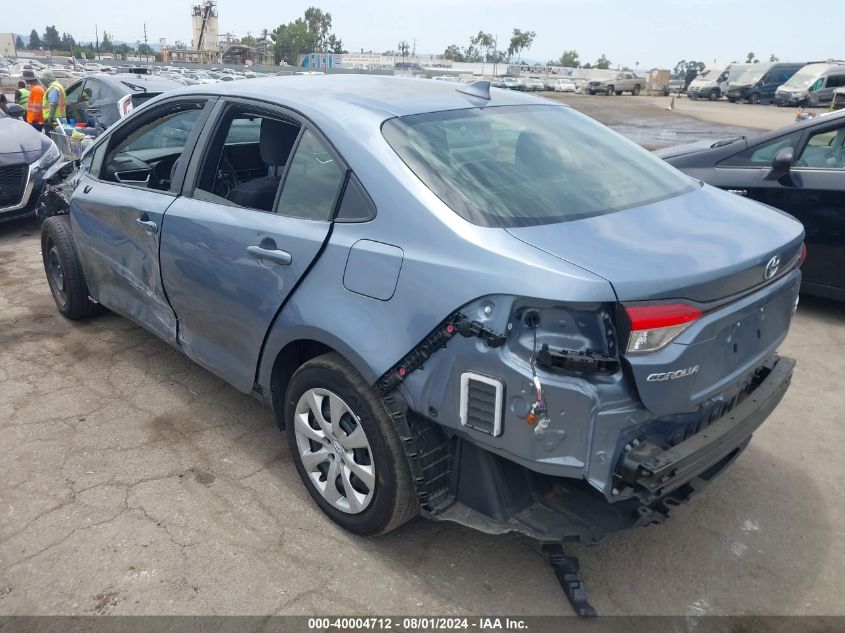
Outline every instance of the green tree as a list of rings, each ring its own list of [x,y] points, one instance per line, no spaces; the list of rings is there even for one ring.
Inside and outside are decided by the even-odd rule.
[[[76,43],[74,39],[69,33],[63,32],[61,39],[61,46],[62,50],[71,52],[71,55],[76,48]]]
[[[753,52],[749,52],[747,56],[745,64],[746,63],[757,63],[760,61],[758,60]]]
[[[587,62],[581,67],[584,69],[592,69],[593,67],[593,65],[591,63]]]
[[[326,44],[328,52],[339,54],[348,52],[343,48],[342,40],[332,33],[327,39],[327,44]]]
[[[706,66],[703,62],[697,61],[692,61],[680,60],[675,66],[673,70],[673,75],[677,77],[684,78],[692,71],[693,71],[697,74],[703,71]]]
[[[580,66],[579,56],[576,50],[565,50],[561,56],[558,63],[562,66],[566,67],[577,68]]]
[[[26,48],[24,44],[23,39],[18,34],[15,39],[15,48],[18,50],[22,50]]]
[[[257,42],[256,38],[248,32],[245,36],[240,39],[240,44],[251,47],[255,47]]]
[[[270,35],[273,42],[274,59],[277,64],[283,60],[295,65],[299,54],[313,52],[315,48],[315,40],[307,24],[302,18],[298,19],[286,25],[280,25]]]
[[[28,48],[33,50],[41,48],[42,46],[41,38],[35,29],[33,29],[30,34]]]
[[[491,34],[479,30],[478,34],[470,38],[470,45],[477,50],[482,62],[488,61],[493,62],[493,57],[492,52],[495,47],[495,37]]]
[[[314,52],[324,52],[343,53],[343,47],[342,40],[331,32],[332,21],[331,14],[316,7],[309,7],[305,12],[303,18],[299,18],[285,25],[280,25],[269,34],[273,42],[273,53],[276,64],[283,60],[295,65],[298,54]]]
[[[401,55],[403,62],[404,62],[409,53],[410,47],[407,41],[403,40],[404,41],[399,42],[398,47],[399,54]]]
[[[507,58],[509,62],[514,55],[516,54],[521,61],[521,51],[530,49],[536,34],[534,31],[524,31],[514,28],[512,37],[511,37],[507,51]]]
[[[779,60],[779,58],[772,53],[769,60],[771,62],[778,62]]]
[[[143,43],[139,43],[137,48],[138,54],[148,56],[154,54],[152,48],[149,44]]]
[[[101,52],[105,53],[109,53],[113,52],[113,46],[108,34],[104,29],[100,42],[99,47]]]
[[[45,49],[52,50],[57,50],[61,48],[61,39],[58,31],[54,25],[52,26],[47,26],[42,39],[42,45]]]
[[[598,69],[609,69],[611,62],[604,53],[603,53],[596,63],[594,67]]]
[[[328,40],[332,22],[331,14],[316,7],[309,7],[305,12],[304,17],[305,21],[314,37],[315,48],[317,52],[326,52],[328,49]]]

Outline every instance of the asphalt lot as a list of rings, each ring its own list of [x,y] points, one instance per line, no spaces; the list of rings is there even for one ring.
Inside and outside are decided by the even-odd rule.
[[[0,485],[0,614],[572,614],[541,552],[532,541],[515,535],[492,537],[457,525],[417,519],[390,535],[370,540],[347,535],[321,515],[302,486],[269,412],[130,322],[110,314],[80,324],[67,321],[56,312],[41,267],[37,225],[27,222],[0,225],[0,463],[5,474]],[[663,525],[617,536],[595,547],[571,547],[580,558],[591,601],[602,614],[845,614],[845,505],[838,500],[845,483],[840,381],[845,334],[845,307],[804,298],[782,352],[799,359],[793,386],[736,464]]]

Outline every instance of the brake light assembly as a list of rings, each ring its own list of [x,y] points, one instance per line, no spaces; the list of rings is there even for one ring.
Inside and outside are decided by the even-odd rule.
[[[635,354],[652,352],[662,349],[676,338],[703,315],[703,311],[694,306],[683,303],[669,303],[671,304],[629,305],[624,306],[631,325],[631,329],[626,350],[628,354]]]

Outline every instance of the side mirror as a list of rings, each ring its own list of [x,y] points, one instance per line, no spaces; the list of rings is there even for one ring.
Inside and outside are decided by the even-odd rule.
[[[776,154],[772,162],[772,170],[769,177],[778,178],[790,172],[794,159],[794,151],[792,147],[782,147]]]
[[[21,120],[25,117],[26,111],[22,106],[16,103],[8,103],[6,109],[6,114],[13,118],[21,119]]]

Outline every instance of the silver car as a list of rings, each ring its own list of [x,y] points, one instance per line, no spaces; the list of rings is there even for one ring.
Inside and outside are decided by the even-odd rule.
[[[308,493],[328,517],[352,532],[371,535],[390,531],[417,514],[463,523],[490,533],[518,531],[544,541],[576,539],[590,544],[617,530],[658,522],[737,458],[789,385],[793,362],[775,353],[790,325],[801,277],[803,229],[786,214],[696,182],[617,134],[562,104],[478,82],[470,85],[389,77],[338,75],[277,77],[199,86],[160,95],[108,130],[83,157],[83,172],[66,214],[47,218],[41,231],[45,271],[58,309],[70,319],[90,318],[105,307],[141,325],[229,383],[272,407]]]

